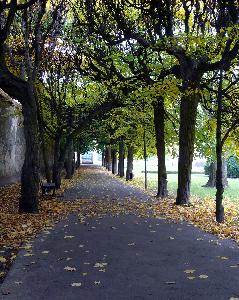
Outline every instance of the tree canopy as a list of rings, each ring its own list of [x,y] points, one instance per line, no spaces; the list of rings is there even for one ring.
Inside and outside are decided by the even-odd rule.
[[[217,221],[223,221],[222,190],[220,183],[221,173],[221,160],[223,155],[239,154],[238,130],[239,126],[238,73],[239,30],[238,17],[239,6],[236,0],[224,1],[196,0],[197,1],[157,0],[95,0],[41,1],[37,0],[23,1],[12,0],[0,2],[0,87],[12,97],[20,101],[23,107],[24,125],[26,144],[26,156],[22,174],[22,194],[20,204],[20,211],[36,212],[38,208],[39,168],[39,152],[40,146],[43,153],[48,181],[53,180],[58,188],[64,164],[68,165],[68,176],[73,172],[69,166],[73,151],[83,151],[97,142],[102,151],[108,149],[119,151],[119,144],[123,141],[128,152],[140,157],[144,155],[146,145],[149,154],[158,154],[158,197],[167,197],[167,174],[165,164],[165,153],[179,156],[177,204],[188,204],[190,195],[191,169],[194,152],[202,156],[214,156],[218,163],[218,190],[222,191],[217,196]],[[53,148],[53,166],[51,171],[46,155],[46,143]]]

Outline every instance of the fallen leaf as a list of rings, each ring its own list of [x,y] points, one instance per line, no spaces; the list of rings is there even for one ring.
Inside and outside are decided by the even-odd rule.
[[[82,284],[83,283],[77,282],[78,283],[74,282],[76,283],[71,283],[71,286],[74,287],[80,287]]]
[[[68,235],[70,236],[66,235],[65,234],[64,239],[71,239],[75,237],[70,235]]]
[[[32,253],[28,253],[24,254],[25,257],[29,257],[35,255]]]
[[[208,278],[208,275],[204,274],[202,274],[198,276],[200,277],[198,278],[204,279]]]
[[[0,257],[0,262],[2,263],[6,263],[6,258],[5,258],[1,256]]]
[[[187,269],[189,270],[185,270],[184,273],[191,274],[192,274],[196,271],[193,269]]]
[[[76,271],[76,268],[75,267],[71,267],[68,266],[64,267],[64,270],[69,271]]]
[[[107,266],[107,263],[103,263],[105,262],[101,263],[103,262],[97,263],[99,262],[95,263],[94,267],[97,268],[101,268]]]

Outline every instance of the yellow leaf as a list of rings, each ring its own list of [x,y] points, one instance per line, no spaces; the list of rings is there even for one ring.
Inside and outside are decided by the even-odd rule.
[[[1,256],[0,258],[0,262],[3,263],[7,262],[6,261],[6,259],[5,258]]]

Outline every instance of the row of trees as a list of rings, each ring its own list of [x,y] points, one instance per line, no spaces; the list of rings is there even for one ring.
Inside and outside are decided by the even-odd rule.
[[[227,153],[234,150],[238,142],[237,138],[239,108],[238,99],[238,10],[237,1],[214,1],[138,0],[126,1],[114,0],[24,1],[1,1],[0,10],[1,17],[0,34],[0,88],[22,103],[26,141],[26,157],[22,174],[22,188],[20,206],[20,211],[37,212],[39,177],[39,147],[41,143],[47,177],[59,187],[62,169],[66,160],[71,161],[73,150],[84,151],[94,140],[106,154],[107,161],[111,161],[114,170],[117,150],[119,154],[119,173],[123,171],[122,162],[123,145],[126,144],[129,161],[127,180],[132,177],[132,155],[146,156],[146,146],[149,153],[156,153],[158,157],[158,197],[167,197],[167,176],[165,162],[165,152],[179,155],[178,174],[178,186],[176,203],[180,205],[189,203],[192,160],[195,147],[198,153],[210,155],[216,149],[214,155],[217,160],[217,174],[216,217],[218,222],[223,222],[224,212],[222,201],[223,192],[222,177],[223,146]],[[54,148],[52,171],[50,173],[46,144],[52,144]],[[72,172],[69,162],[66,166],[68,178]]]

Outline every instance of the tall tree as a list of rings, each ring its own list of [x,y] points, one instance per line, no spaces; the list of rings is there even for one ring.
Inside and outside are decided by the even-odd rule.
[[[39,171],[39,136],[38,125],[37,104],[35,86],[42,55],[46,40],[55,29],[54,25],[59,16],[58,12],[62,8],[61,4],[51,6],[51,10],[47,14],[46,1],[26,1],[19,4],[14,0],[9,2],[1,2],[0,9],[1,18],[0,47],[0,87],[12,97],[20,101],[23,109],[24,125],[24,129],[26,144],[26,150],[24,164],[22,169],[21,184],[21,195],[19,205],[19,210],[23,212],[38,212]],[[23,47],[20,45],[19,49],[14,48],[9,37],[13,37],[19,35]],[[16,72],[16,67],[14,54],[19,57],[22,53],[23,62],[20,66],[20,70]],[[43,18],[48,18],[47,23]]]

